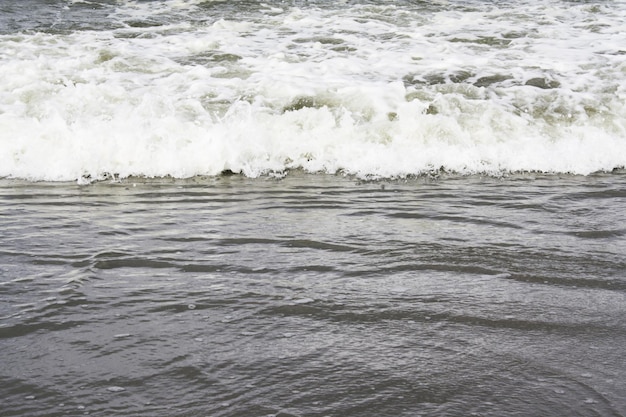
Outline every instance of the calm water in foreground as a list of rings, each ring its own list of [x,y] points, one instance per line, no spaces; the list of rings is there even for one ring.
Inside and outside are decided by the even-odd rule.
[[[349,177],[292,173],[281,179],[228,176],[173,180],[132,179],[86,185],[0,180],[0,407],[2,416],[352,416],[626,416],[626,362],[626,256],[625,172],[585,176],[514,176],[506,178],[458,177],[363,183]]]

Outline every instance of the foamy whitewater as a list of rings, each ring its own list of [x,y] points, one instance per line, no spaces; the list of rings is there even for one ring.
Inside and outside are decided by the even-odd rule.
[[[58,181],[89,181],[106,177],[216,175],[226,170],[251,176],[283,174],[292,168],[310,172],[343,173],[365,177],[400,177],[442,170],[462,174],[483,173],[495,175],[529,171],[584,174],[626,167],[626,2],[532,1],[489,2],[469,1],[403,2],[381,1],[270,1],[263,3],[187,0],[149,1],[46,1],[24,11],[24,2],[5,1],[0,12],[0,177]]]

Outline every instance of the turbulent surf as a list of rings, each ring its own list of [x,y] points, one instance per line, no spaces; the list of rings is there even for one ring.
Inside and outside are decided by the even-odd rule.
[[[181,178],[235,171],[251,177],[300,169],[307,172],[344,173],[365,177],[402,177],[442,170],[463,174],[537,171],[584,174],[626,166],[626,36],[622,28],[626,13],[624,2],[529,1],[491,2],[465,1],[413,2],[296,1],[242,2],[170,0],[166,1],[81,1],[39,2],[27,11],[19,1],[3,1],[0,23],[0,171],[1,177],[59,181],[134,176],[168,176]]]

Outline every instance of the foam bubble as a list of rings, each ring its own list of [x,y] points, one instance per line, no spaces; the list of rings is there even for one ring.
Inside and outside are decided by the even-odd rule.
[[[174,0],[162,2],[121,3],[111,18],[121,22],[111,30],[0,35],[0,176],[41,180],[86,182],[105,177],[215,175],[227,170],[253,177],[297,168],[309,172],[346,173],[366,177],[410,176],[442,169],[463,174],[538,171],[584,174],[626,166],[626,56],[620,23],[626,16],[623,6],[519,2],[505,9],[473,2],[466,7],[362,5],[302,9],[268,4],[259,9],[213,17],[206,2]],[[128,25],[129,19],[146,19],[158,17],[160,25]]]

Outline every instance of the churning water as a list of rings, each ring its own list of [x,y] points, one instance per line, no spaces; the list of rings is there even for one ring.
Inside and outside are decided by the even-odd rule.
[[[5,1],[0,8],[0,176],[44,180],[91,180],[113,175],[192,177],[230,171],[253,176],[301,168],[309,172],[342,172],[365,177],[405,176],[443,169],[463,174],[520,171],[566,172],[584,174],[626,166],[626,2],[550,1],[546,2],[416,1],[311,1],[235,2],[191,0],[141,1]]]

